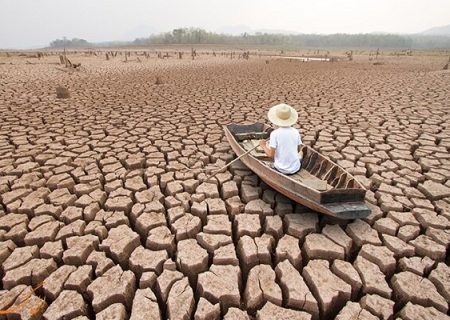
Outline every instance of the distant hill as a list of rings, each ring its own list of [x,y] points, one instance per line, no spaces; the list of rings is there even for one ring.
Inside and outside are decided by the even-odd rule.
[[[446,35],[450,36],[450,24],[448,25],[436,27],[431,28],[422,32],[421,34],[426,35]]]
[[[241,24],[242,25],[235,25],[223,26],[219,28],[218,28],[214,31],[220,34],[239,35],[243,34],[245,33],[250,34],[254,32],[249,26]]]

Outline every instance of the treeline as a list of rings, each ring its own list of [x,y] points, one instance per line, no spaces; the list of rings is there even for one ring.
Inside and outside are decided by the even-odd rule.
[[[262,33],[234,35],[222,34],[211,32],[197,28],[179,28],[172,31],[150,36],[146,38],[138,38],[130,42],[120,42],[90,43],[83,39],[62,40],[58,39],[50,43],[50,47],[54,48],[93,47],[109,46],[112,44],[117,44],[117,46],[136,46],[159,45],[181,44],[194,45],[198,44],[237,45],[243,45],[270,46],[290,48],[386,48],[421,49],[450,48],[450,36],[408,35],[382,34],[332,34],[328,35],[308,34],[276,34]]]
[[[276,34],[262,33],[235,35],[220,34],[206,31],[202,29],[194,28],[180,28],[172,31],[156,35],[152,35],[147,38],[139,38],[133,41],[133,45],[172,44],[227,44],[250,45],[264,45],[299,48],[349,48],[353,47],[358,48],[402,48],[406,49],[419,48],[450,48],[450,36],[399,35],[389,34],[332,34],[328,35],[310,34]]]
[[[57,39],[51,42],[50,45],[51,48],[65,48],[63,47],[70,48],[77,48],[95,46],[95,44],[92,44],[87,41],[83,39],[75,38],[71,39]]]

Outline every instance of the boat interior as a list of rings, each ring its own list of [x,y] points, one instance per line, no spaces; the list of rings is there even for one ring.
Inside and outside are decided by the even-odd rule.
[[[302,145],[300,150],[303,155],[301,170],[295,174],[286,176],[299,182],[310,188],[314,189],[320,192],[325,192],[330,190],[343,189],[362,189],[362,187],[353,177],[340,167],[329,159],[323,156],[308,146]],[[265,153],[259,146],[259,140],[269,138],[269,132],[241,132],[233,134],[236,140],[242,147],[246,151],[256,147],[250,154],[257,159],[269,167],[273,167],[273,163],[272,159],[268,158]]]

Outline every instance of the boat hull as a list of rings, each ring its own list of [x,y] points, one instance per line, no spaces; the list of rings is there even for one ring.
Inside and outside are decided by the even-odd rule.
[[[275,190],[292,200],[311,209],[327,215],[342,219],[353,219],[365,217],[371,212],[363,200],[365,191],[361,192],[349,201],[342,202],[340,201],[321,203],[321,198],[323,193],[313,190],[289,177],[269,167],[265,164],[248,153],[242,157],[241,161],[267,184]],[[233,151],[240,157],[245,151],[235,138],[230,130],[229,126],[224,126],[225,134]],[[233,125],[232,129],[236,130],[237,125]]]

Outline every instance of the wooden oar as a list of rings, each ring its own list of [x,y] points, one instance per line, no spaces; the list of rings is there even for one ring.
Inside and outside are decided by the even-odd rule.
[[[212,173],[211,175],[204,179],[202,179],[204,183],[205,182],[214,177],[223,170],[225,169],[238,160],[244,156],[248,154],[252,151],[256,149],[259,145],[259,143],[241,155],[224,166]]]

